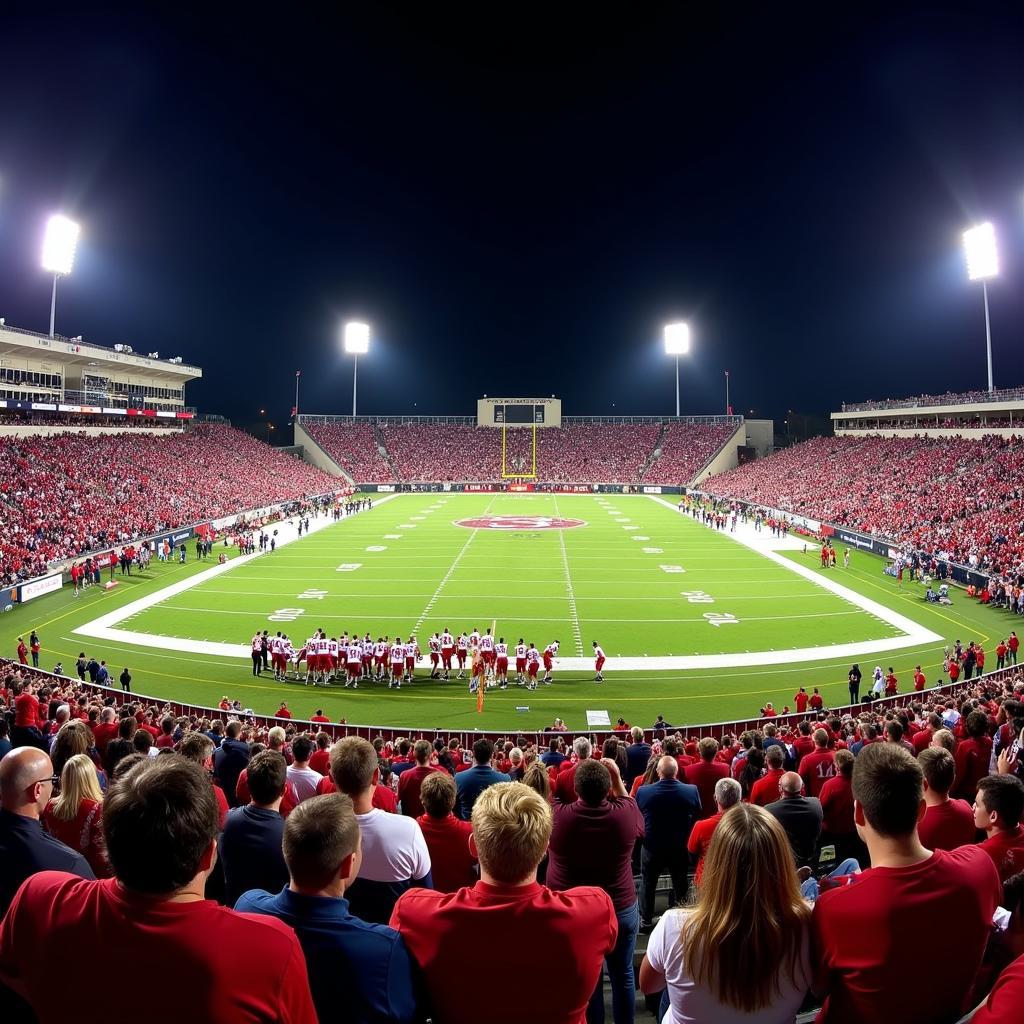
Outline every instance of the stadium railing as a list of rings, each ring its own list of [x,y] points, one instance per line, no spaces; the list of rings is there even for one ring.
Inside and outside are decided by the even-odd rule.
[[[295,718],[285,719],[270,715],[241,713],[137,692],[126,693],[115,687],[83,682],[73,677],[56,675],[37,669],[27,669],[34,675],[49,678],[51,685],[80,687],[116,707],[126,703],[167,706],[175,716],[228,720],[235,717],[260,729],[289,724],[310,732],[324,731],[335,739],[351,736],[360,736],[371,741],[379,735],[389,742],[401,738],[416,738],[449,740],[457,738],[464,749],[480,738],[495,740],[510,738],[532,740],[540,747],[559,735],[589,735],[598,743],[611,736],[623,737],[623,732],[612,728],[546,731],[507,729],[423,728],[381,726],[351,723],[318,723]],[[933,701],[937,698],[951,698],[978,684],[979,680],[998,682],[1024,674],[1024,663],[971,678],[860,704],[824,708],[822,716],[839,717],[906,706],[911,703]],[[682,732],[688,738],[718,737],[727,733],[737,735],[773,724],[777,726],[796,726],[802,721],[820,717],[807,712],[709,723],[665,723],[665,733]],[[655,733],[653,727],[641,727],[648,739]],[[7,661],[12,668],[29,668]]]

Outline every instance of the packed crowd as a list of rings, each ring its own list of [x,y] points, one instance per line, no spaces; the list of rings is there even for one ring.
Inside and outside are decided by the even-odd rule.
[[[628,483],[679,484],[688,482],[720,448],[734,428],[726,425],[672,423],[663,429],[660,423],[616,424],[594,422],[537,431],[536,478],[543,483]],[[502,477],[502,436],[499,430],[459,424],[384,423],[376,435],[373,426],[367,422],[319,424],[310,422],[305,427],[316,442],[357,481],[418,483],[439,482],[495,482]],[[527,429],[516,429],[505,432],[505,473],[527,475],[534,471],[533,434]],[[377,450],[378,436],[384,445],[387,459]],[[660,445],[660,458],[654,455]]]
[[[72,429],[81,429],[89,427],[115,427],[119,429],[141,428],[154,429],[181,429],[185,421],[164,417],[129,416],[125,415],[40,413],[36,412],[23,413],[18,411],[0,410],[0,425],[33,428],[39,426],[63,426]]]
[[[388,462],[379,454],[373,424],[363,421],[348,423],[338,422],[324,423],[304,422],[303,427],[318,445],[353,479],[360,482],[388,482],[394,480],[394,474]]]
[[[1024,566],[1024,439],[988,435],[980,438],[950,438],[818,437],[706,480],[704,487],[716,496],[740,499],[905,543],[943,559],[993,573],[1013,572]]]
[[[647,732],[622,721],[601,746],[557,728],[541,747],[522,737],[494,742],[341,739],[286,724],[266,731],[230,712],[215,721],[171,714],[170,708],[95,698],[77,685],[8,666],[0,695],[0,1009],[5,1021],[73,1019],[80,1006],[80,986],[53,983],[55,962],[91,978],[116,948],[119,975],[131,979],[170,963],[193,1020],[330,1020],[341,1011],[357,1021],[478,1021],[482,1005],[504,1004],[566,1024],[604,1020],[605,976],[615,1022],[634,1020],[636,989],[660,1000],[664,1021],[790,1021],[802,1007],[822,1005],[818,1020],[952,1021],[981,1001],[975,1024],[1019,1020],[1024,998],[1024,675],[1015,670],[901,707],[841,714],[815,709],[792,731],[775,725],[717,739],[675,730],[660,718]],[[146,1012],[155,1021],[181,1019],[179,1001],[167,999]],[[526,957],[530,969],[515,972],[487,938]],[[672,880],[668,909],[656,916],[661,876]],[[640,932],[650,935],[637,980],[633,955]],[[941,955],[922,956],[923,937],[941,938]]]
[[[671,423],[662,440],[660,457],[653,461],[643,477],[643,483],[666,485],[685,485],[701,470],[718,451],[734,431],[734,424],[689,424]]]
[[[131,541],[146,535],[304,496],[336,491],[337,479],[240,431],[221,425],[202,425],[186,432],[161,436],[132,432],[93,437],[77,434],[0,438],[0,586],[41,575],[50,563]]]
[[[915,407],[951,405],[1024,400],[1024,388],[1009,388],[1011,389],[981,390],[958,392],[948,392],[938,395],[922,395],[899,399],[867,400],[860,402],[842,404],[842,411],[865,411]]]

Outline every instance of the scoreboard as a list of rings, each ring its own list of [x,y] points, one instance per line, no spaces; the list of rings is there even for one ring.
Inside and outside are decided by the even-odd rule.
[[[553,398],[490,398],[486,397],[478,400],[478,410],[477,421],[479,426],[488,427],[561,427],[561,400]]]

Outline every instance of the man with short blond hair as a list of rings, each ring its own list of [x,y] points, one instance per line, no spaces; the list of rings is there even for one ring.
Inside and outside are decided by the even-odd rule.
[[[410,887],[432,886],[430,856],[419,826],[414,819],[382,811],[372,806],[373,794],[379,778],[378,753],[368,741],[359,737],[346,737],[335,744],[331,751],[331,776],[338,790],[351,798],[362,839],[362,863],[358,877],[348,889],[352,913],[366,921],[386,924],[397,898]]]
[[[507,782],[486,788],[475,802],[472,817],[474,847],[480,861],[481,881],[453,896],[414,888],[400,897],[390,919],[422,969],[435,1017],[449,1024],[478,1024],[483,1006],[492,1005],[496,991],[510,992],[509,970],[488,941],[472,941],[473,936],[501,935],[503,947],[522,951],[528,956],[529,969],[515,974],[514,997],[517,1006],[543,1006],[546,1021],[582,1022],[605,956],[613,949],[618,931],[612,899],[601,888],[585,887],[555,892],[536,882],[536,870],[548,847],[552,829],[552,809],[538,793],[523,784]]]

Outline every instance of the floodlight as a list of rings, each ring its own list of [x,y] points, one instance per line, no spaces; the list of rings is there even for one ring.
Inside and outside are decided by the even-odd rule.
[[[666,354],[675,355],[688,354],[690,345],[690,331],[687,323],[674,323],[664,326],[664,341]]]
[[[998,258],[995,231],[990,221],[963,232],[963,242],[969,280],[984,280],[998,275]]]
[[[359,354],[364,354],[368,352],[370,333],[369,325],[361,322],[350,321],[344,325],[344,349],[346,353]]]
[[[68,275],[72,270],[80,229],[79,225],[61,214],[54,214],[48,219],[44,240],[41,263],[43,269],[53,274]]]

